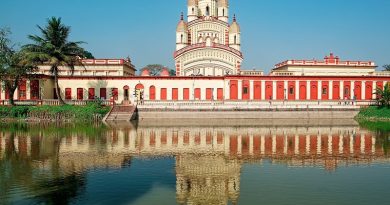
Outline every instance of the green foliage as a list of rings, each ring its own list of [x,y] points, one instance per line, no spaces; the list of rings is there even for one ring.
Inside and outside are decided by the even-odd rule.
[[[379,106],[384,107],[386,106],[390,108],[390,84],[388,83],[387,82],[383,89],[381,88],[377,88],[375,93],[377,96],[377,100],[376,98],[377,103]]]
[[[85,55],[82,57],[89,59],[95,59],[95,58],[91,52],[85,50],[83,55]]]
[[[386,71],[390,71],[390,64],[385,65],[383,67],[385,72]]]
[[[45,63],[50,65],[50,72],[53,74],[55,82],[55,86],[57,94],[61,103],[64,104],[64,102],[61,96],[58,92],[59,89],[58,84],[59,67],[64,67],[71,70],[73,72],[76,65],[82,65],[79,57],[84,57],[85,50],[79,46],[84,42],[69,42],[68,40],[70,32],[70,27],[66,26],[62,23],[61,18],[51,17],[47,22],[47,26],[43,28],[39,26],[38,27],[41,33],[41,36],[35,35],[29,35],[28,38],[33,41],[33,44],[28,44],[22,47],[27,57],[26,56],[27,61],[40,64]]]
[[[32,77],[34,73],[37,69],[37,66],[26,61],[25,60],[25,53],[22,51],[18,51],[14,50],[9,37],[11,33],[9,29],[5,28],[0,28],[0,78],[3,79],[5,85],[3,89],[5,89],[9,91],[10,104],[14,105],[13,99],[14,93],[17,87],[22,80],[28,78]]]
[[[371,106],[370,107],[362,108],[360,112],[357,117],[357,119],[361,120],[365,120],[384,121],[390,121],[390,108],[385,107],[381,107]]]
[[[379,131],[386,132],[390,132],[390,122],[378,121],[377,121],[359,120],[359,124],[360,126],[370,130],[373,131]]]
[[[86,106],[74,106],[70,105],[56,106],[38,106],[34,107],[28,106],[20,106],[10,107],[0,106],[0,118],[42,118],[48,120],[58,120],[87,121],[91,121],[97,116],[102,117],[108,113],[110,108],[108,107],[103,107],[97,103],[91,103]]]

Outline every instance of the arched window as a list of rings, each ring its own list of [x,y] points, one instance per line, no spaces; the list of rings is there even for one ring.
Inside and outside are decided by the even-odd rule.
[[[181,34],[181,38],[180,43],[183,43],[183,34]]]
[[[223,8],[223,15],[221,16],[225,16],[225,10]]]
[[[194,14],[194,8],[192,8],[192,14]]]
[[[210,10],[208,5],[206,8],[206,16],[209,16],[210,14]]]
[[[235,34],[234,39],[234,44],[237,44],[237,36]]]
[[[155,100],[156,98],[156,90],[155,86],[150,86],[149,91],[149,100]]]

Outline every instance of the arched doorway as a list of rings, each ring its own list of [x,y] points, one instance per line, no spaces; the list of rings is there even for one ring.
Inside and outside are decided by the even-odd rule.
[[[144,88],[143,84],[140,83],[136,85],[135,90],[135,96],[138,104],[139,101],[140,102],[142,103],[144,99]]]
[[[238,81],[234,80],[233,80],[231,81],[230,82],[230,100],[238,100],[238,85],[237,87]]]
[[[156,100],[156,90],[155,86],[150,86],[149,91],[149,100]]]
[[[129,100],[129,85],[128,87],[127,85],[123,87],[124,93],[124,100],[127,101]]]

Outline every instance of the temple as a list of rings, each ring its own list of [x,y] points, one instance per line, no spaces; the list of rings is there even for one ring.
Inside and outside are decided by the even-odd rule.
[[[228,0],[188,0],[188,22],[185,21],[182,15],[177,27],[176,36],[176,50],[174,54],[177,76],[214,76],[235,75],[240,74],[241,65],[243,60],[243,55],[241,52],[241,38],[240,27],[235,16],[230,24],[229,21],[229,5]]]

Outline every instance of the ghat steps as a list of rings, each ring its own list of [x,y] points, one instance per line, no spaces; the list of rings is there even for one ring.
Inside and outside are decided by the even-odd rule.
[[[106,115],[105,121],[128,121],[135,120],[136,118],[136,106],[114,106],[108,115],[107,117]]]

